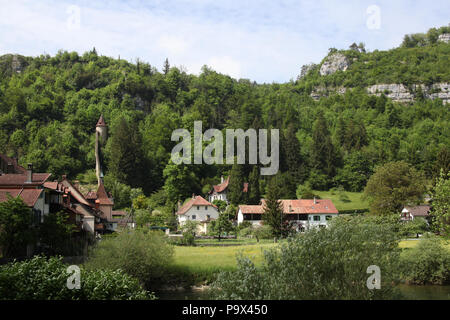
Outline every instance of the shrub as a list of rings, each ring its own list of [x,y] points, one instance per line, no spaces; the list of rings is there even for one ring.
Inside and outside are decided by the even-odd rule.
[[[264,226],[255,227],[253,230],[253,235],[258,239],[273,239],[273,235],[272,228],[268,225],[262,225]]]
[[[450,282],[450,251],[443,246],[441,240],[436,237],[422,239],[415,248],[407,249],[401,256],[402,271],[403,277],[406,281],[416,284],[437,284],[442,285]]]
[[[81,268],[80,281],[81,289],[67,289],[67,279],[71,275],[67,273],[67,266],[63,263],[61,257],[52,257],[48,259],[42,256],[35,256],[34,258],[21,262],[15,262],[4,265],[0,267],[0,299],[15,300],[104,300],[131,299],[154,299],[156,297],[141,288],[137,280],[126,274],[120,270],[99,270],[89,271]]]
[[[398,277],[398,265],[399,259],[398,236],[389,223],[376,223],[373,219],[361,217],[335,218],[330,224],[330,228],[322,229],[313,229],[288,239],[288,242],[265,252],[262,267],[258,269],[248,258],[238,257],[238,266],[236,271],[226,272],[221,272],[212,286],[214,298],[222,299],[278,299],[282,300],[301,299],[379,299],[396,297],[393,285]],[[367,268],[372,265],[379,266],[382,272],[381,277],[381,290],[368,290],[367,285]]]
[[[90,270],[106,269],[113,270],[119,269],[123,270],[130,275],[136,277],[148,289],[152,288],[162,281],[168,266],[171,263],[173,255],[173,247],[169,245],[164,235],[158,231],[150,231],[137,230],[133,231],[123,231],[115,237],[102,240],[90,253],[86,266]]]

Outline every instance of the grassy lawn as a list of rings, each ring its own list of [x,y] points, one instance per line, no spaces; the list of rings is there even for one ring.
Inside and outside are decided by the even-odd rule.
[[[338,210],[355,210],[368,209],[369,207],[368,202],[362,200],[363,193],[342,191],[347,196],[349,201],[344,201],[340,200],[340,191],[312,191],[323,199],[331,199]]]
[[[399,245],[400,248],[413,248],[417,246],[420,241],[421,240],[404,240],[400,242]],[[442,241],[447,249],[450,251],[450,241],[445,242],[445,240],[442,240]]]
[[[273,243],[265,243],[249,245],[229,246],[214,246],[204,247],[198,246],[194,247],[180,246],[175,246],[174,264],[177,269],[181,269],[188,273],[196,275],[196,278],[207,278],[215,273],[224,270],[232,270],[236,268],[236,254],[241,253],[245,256],[250,258],[257,265],[261,264],[263,257],[263,250],[266,249],[275,247],[277,245]]]
[[[218,246],[225,245],[257,245],[264,244],[273,243],[273,240],[265,240],[261,239],[258,244],[256,238],[239,238],[237,239],[221,239],[220,241],[217,239],[196,239],[195,241],[198,246],[207,245],[213,245]]]
[[[206,282],[212,282],[219,271],[233,271],[236,267],[236,254],[241,253],[245,256],[250,258],[256,265],[260,265],[263,259],[263,250],[275,247],[275,242],[267,243],[226,246],[197,246],[193,247],[187,246],[175,246],[174,261],[172,268],[167,275],[167,284],[181,285],[185,287]]]

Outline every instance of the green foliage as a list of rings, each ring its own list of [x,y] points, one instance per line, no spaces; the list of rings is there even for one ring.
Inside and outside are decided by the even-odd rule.
[[[217,200],[217,199],[213,201],[212,204],[216,205],[218,208],[219,212],[225,212],[226,208],[227,210],[227,205],[226,201],[222,200]]]
[[[446,174],[442,170],[439,178],[437,179],[432,196],[433,200],[433,205],[431,214],[434,220],[435,230],[445,235],[450,235],[450,172]]]
[[[264,255],[264,261],[262,267],[258,268],[247,258],[238,257],[238,266],[236,271],[222,272],[213,284],[216,298],[223,299],[268,300],[343,299],[391,299],[395,297],[393,286],[398,279],[399,250],[397,234],[389,223],[377,223],[370,219],[359,217],[352,218],[338,218],[334,220],[331,227],[326,229],[314,229],[289,239],[287,243],[283,243],[277,248],[267,250]],[[367,268],[372,265],[378,265],[381,270],[381,290],[369,290],[366,285],[368,277]]]
[[[70,252],[66,252],[67,246],[68,241],[71,241],[71,236],[75,230],[75,225],[72,223],[70,223],[68,214],[62,212],[57,213],[50,213],[44,216],[44,220],[42,224],[39,225],[39,236],[41,245],[45,247],[45,253],[48,255],[59,255],[70,254]]]
[[[155,296],[142,289],[137,280],[124,273],[120,270],[87,270],[81,267],[80,282],[81,289],[67,289],[67,279],[71,274],[67,273],[67,266],[62,262],[62,258],[55,257],[47,258],[40,256],[35,256],[34,258],[21,262],[15,262],[0,266],[0,299],[11,300],[132,300],[155,299]]]
[[[404,161],[388,163],[376,169],[374,175],[370,178],[364,191],[365,195],[369,200],[371,212],[374,214],[383,215],[396,212],[400,212],[403,206],[411,203],[413,204],[419,202],[423,197],[426,187],[425,179],[423,173],[419,172]]]
[[[170,162],[171,151],[175,143],[170,139],[173,129],[186,128],[192,132],[194,120],[201,120],[204,128],[215,128],[222,130],[229,128],[280,128],[280,171],[290,178],[294,196],[297,185],[309,181],[313,189],[325,190],[341,184],[348,191],[362,191],[374,168],[388,161],[406,161],[429,178],[436,178],[441,168],[448,168],[448,153],[444,148],[450,144],[448,109],[440,100],[432,101],[412,85],[450,82],[448,60],[450,45],[436,40],[446,27],[430,31],[411,45],[386,51],[363,52],[361,44],[352,50],[340,51],[352,62],[347,71],[320,77],[318,64],[298,81],[281,84],[257,84],[248,80],[237,80],[204,67],[199,75],[192,75],[167,64],[164,73],[139,60],[135,64],[101,55],[92,51],[82,53],[60,51],[54,56],[24,57],[15,55],[21,66],[21,73],[12,72],[13,55],[0,56],[0,152],[19,157],[20,165],[32,162],[36,171],[53,173],[56,178],[66,173],[70,180],[82,174],[85,182],[96,182],[92,170],[95,165],[94,147],[96,123],[101,113],[107,121],[109,138],[105,146],[104,173],[118,182],[134,188],[141,188],[146,196],[158,190],[164,189],[168,206],[173,209],[177,202],[202,191],[202,186],[210,184],[209,180],[231,169],[229,165],[173,166]],[[418,98],[406,108],[390,100],[382,93],[380,97],[369,95],[363,88],[380,83],[403,83]],[[244,166],[240,175],[244,180],[249,177],[249,195],[253,199],[233,200],[234,204],[259,201],[250,181],[251,166]],[[132,206],[125,192],[115,192],[116,208]],[[309,94],[320,87],[331,92],[316,102]],[[339,86],[347,89],[346,94],[332,94]],[[150,206],[153,210],[162,205]],[[267,182],[261,179],[261,186]]]
[[[261,225],[263,226],[259,226],[252,228],[252,234],[257,240],[258,241],[261,239],[273,239],[273,232],[272,228],[268,225]]]
[[[147,289],[154,288],[157,284],[161,282],[166,271],[173,258],[173,248],[168,244],[164,235],[159,232],[138,230],[133,231],[123,231],[115,237],[101,240],[96,247],[94,247],[85,266],[90,270],[96,270],[100,269],[107,270],[113,270],[120,269],[139,280]]]
[[[225,213],[219,213],[219,216],[217,220],[214,220],[210,222],[210,226],[209,227],[212,232],[212,234],[217,235],[218,235],[220,241],[220,237],[225,233],[228,233],[234,230],[234,227],[229,218],[228,214],[224,212]]]
[[[259,204],[261,200],[260,187],[260,171],[257,165],[253,166],[252,170],[249,176],[248,189],[248,204],[253,205],[257,205]]]
[[[198,226],[198,222],[196,221],[188,220],[184,222],[184,223],[181,227],[182,232],[183,236],[183,244],[192,246],[195,245],[195,238],[197,231]]]
[[[406,237],[413,236],[418,238],[419,234],[423,234],[428,231],[429,231],[430,228],[428,223],[426,219],[421,217],[417,217],[413,219],[415,220],[405,222],[402,228],[401,229],[401,234]]]
[[[275,175],[270,181],[268,185],[268,190],[266,195],[265,200],[264,212],[262,216],[265,224],[271,227],[272,232],[272,236],[277,237],[281,237],[283,232],[283,226],[286,219],[284,215],[282,205],[280,201],[280,193],[277,184],[277,178]]]
[[[305,183],[304,185],[298,185],[296,193],[297,197],[297,199],[313,199],[315,198],[320,199],[320,196],[319,196],[315,194],[314,193],[309,183]]]
[[[244,186],[244,174],[243,169],[241,165],[235,163],[232,168],[229,179],[230,179],[228,187],[228,192],[227,197],[231,204],[236,205],[243,204],[244,196],[243,188]]]
[[[0,245],[2,249],[2,253],[4,257],[18,257],[26,255],[26,246],[34,241],[38,231],[31,225],[36,222],[31,210],[27,206],[20,197],[15,198],[9,197],[7,201],[0,203]]]
[[[411,249],[407,249],[403,252],[401,257],[402,273],[403,278],[407,281],[416,284],[437,284],[442,285],[450,282],[450,251],[444,247],[441,239],[437,237],[431,237],[433,238],[422,239],[417,246]]]

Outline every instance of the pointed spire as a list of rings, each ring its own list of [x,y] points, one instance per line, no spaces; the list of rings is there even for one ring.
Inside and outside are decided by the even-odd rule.
[[[97,123],[96,127],[106,127],[106,123],[103,117],[103,115],[101,115]]]

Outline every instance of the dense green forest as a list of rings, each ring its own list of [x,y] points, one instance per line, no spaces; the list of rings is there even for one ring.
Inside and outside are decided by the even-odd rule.
[[[408,105],[393,102],[384,96],[369,96],[363,87],[378,83],[429,84],[450,81],[450,44],[435,41],[434,31],[431,36],[415,37],[407,36],[401,47],[386,51],[367,52],[355,50],[340,50],[353,61],[348,70],[320,77],[318,64],[299,80],[286,83],[258,84],[245,78],[237,80],[204,67],[198,77],[166,63],[160,72],[153,65],[138,60],[133,63],[100,55],[94,49],[81,55],[75,52],[61,51],[54,56],[25,57],[17,55],[0,56],[0,152],[19,158],[19,164],[33,163],[36,171],[53,173],[56,178],[64,174],[84,182],[95,182],[94,132],[98,118],[102,113],[108,125],[108,139],[105,150],[106,166],[106,181],[142,189],[147,196],[156,192],[173,203],[195,194],[204,194],[212,184],[220,182],[220,176],[228,174],[232,168],[228,165],[175,165],[170,162],[170,152],[176,143],[171,141],[172,130],[184,127],[192,132],[194,120],[202,120],[204,129],[249,128],[280,128],[280,185],[286,188],[285,196],[295,196],[296,186],[308,182],[313,189],[324,190],[341,186],[349,191],[362,191],[375,167],[390,161],[404,160],[423,172],[428,179],[436,177],[440,169],[450,165],[450,108],[440,100],[419,99]],[[350,87],[344,95],[334,94],[316,101],[309,96],[315,86]],[[243,165],[235,169],[247,182],[253,166]],[[264,178],[260,186],[264,193]]]

